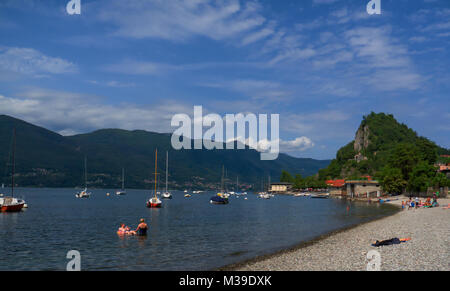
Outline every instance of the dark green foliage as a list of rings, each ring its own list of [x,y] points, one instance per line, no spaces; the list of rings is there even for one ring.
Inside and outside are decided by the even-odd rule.
[[[416,132],[409,128],[404,124],[398,123],[392,115],[381,113],[377,114],[373,112],[364,117],[359,129],[362,129],[367,126],[369,131],[369,143],[368,147],[362,150],[361,154],[365,156],[368,160],[357,163],[354,158],[357,153],[354,150],[354,140],[339,150],[335,158],[327,168],[319,171],[319,177],[323,179],[346,178],[352,175],[374,175],[388,165],[391,167],[401,169],[404,180],[408,180],[409,174],[417,163],[422,160],[427,161],[427,163],[432,164],[437,160],[438,156],[449,152],[450,150],[439,147],[433,142],[423,137],[419,137]]]
[[[381,173],[380,173],[378,178],[383,189],[385,191],[388,193],[395,194],[401,194],[405,188],[407,184],[407,182],[405,181],[401,170],[397,168],[392,168],[388,166],[386,166]]]
[[[283,170],[281,174],[280,181],[281,182],[290,183],[294,183],[294,179],[289,172]]]

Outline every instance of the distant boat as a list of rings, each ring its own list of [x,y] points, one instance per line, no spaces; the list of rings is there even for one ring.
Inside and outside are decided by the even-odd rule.
[[[146,204],[148,208],[161,208],[162,204],[161,200],[157,197],[157,150],[156,148],[155,157],[155,184],[154,193],[154,197],[150,198],[147,202],[147,204]]]
[[[185,198],[189,198],[193,196],[189,194],[185,194],[184,196]]]
[[[266,199],[271,199],[272,197],[272,195],[266,192],[260,192],[258,195],[259,198]]]
[[[87,187],[87,159],[85,156],[85,189],[75,195],[78,198],[90,198],[91,193],[88,192]]]
[[[166,152],[166,186],[165,191],[162,195],[162,198],[165,199],[172,199],[172,195],[168,190],[168,152]]]
[[[330,195],[328,194],[315,194],[310,196],[311,198],[322,199],[328,199]]]
[[[224,166],[222,170],[221,188],[221,192],[217,193],[217,195],[212,197],[211,196],[210,202],[211,204],[220,205],[224,205],[229,203],[228,196],[229,198],[229,194],[225,193],[224,192]]]
[[[122,168],[122,186],[121,190],[116,191],[116,195],[126,195],[126,190],[124,188],[124,168]]]
[[[15,169],[15,158],[16,136],[16,131],[14,127],[13,132],[13,139],[12,160],[12,165],[11,186],[11,196],[9,197],[4,197],[0,198],[0,212],[17,212],[21,211],[25,204],[25,201],[21,199],[18,199],[14,197],[14,189],[15,181],[14,183]]]

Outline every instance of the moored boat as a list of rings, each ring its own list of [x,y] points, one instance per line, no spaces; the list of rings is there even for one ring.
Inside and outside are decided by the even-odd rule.
[[[166,152],[166,182],[165,191],[162,195],[161,197],[164,199],[172,199],[172,195],[168,190],[168,152]]]
[[[116,191],[116,195],[123,196],[121,195],[126,195],[126,190],[124,188],[124,168],[122,168],[122,185],[121,190]]]
[[[21,211],[25,204],[25,201],[23,200],[12,197],[3,197],[1,198],[0,199],[0,212],[17,212]]]
[[[3,193],[1,198],[0,199],[0,212],[17,212],[21,211],[25,204],[26,204],[24,200],[15,198],[14,195],[14,191],[15,183],[14,179],[15,175],[15,155],[16,135],[16,131],[14,127],[13,132],[13,138],[12,159],[12,163],[11,186],[11,196],[9,197],[3,197]],[[2,185],[2,189],[3,187],[5,185]]]
[[[162,202],[157,196],[157,150],[156,148],[155,155],[155,181],[154,196],[147,201],[146,206],[149,208],[161,208],[162,206]]]
[[[87,191],[87,157],[85,157],[85,189],[80,192],[76,193],[75,197],[76,196],[78,198],[90,198],[91,193]]]

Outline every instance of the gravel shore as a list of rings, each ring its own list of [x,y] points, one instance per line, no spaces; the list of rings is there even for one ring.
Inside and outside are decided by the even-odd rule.
[[[415,270],[419,271],[430,270],[450,270],[450,209],[442,209],[449,203],[450,199],[439,199],[441,207],[424,209],[404,210],[391,216],[364,224],[326,237],[303,247],[236,265],[232,270],[249,271],[298,271],[303,270],[307,271],[322,270],[366,270],[369,262],[366,258],[368,251],[377,250],[381,256],[381,270],[385,271],[394,270]],[[403,238],[411,237],[410,241],[397,245],[377,247],[370,246],[376,240],[386,240],[394,237]],[[401,200],[392,202],[392,204],[401,205]]]

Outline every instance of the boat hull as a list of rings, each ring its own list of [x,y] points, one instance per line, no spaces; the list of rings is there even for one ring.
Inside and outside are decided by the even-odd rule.
[[[0,209],[0,212],[17,212],[21,211],[24,206],[24,203],[19,203],[21,204],[7,205],[2,205]]]
[[[153,203],[147,202],[147,208],[161,208],[162,204],[160,203]]]

